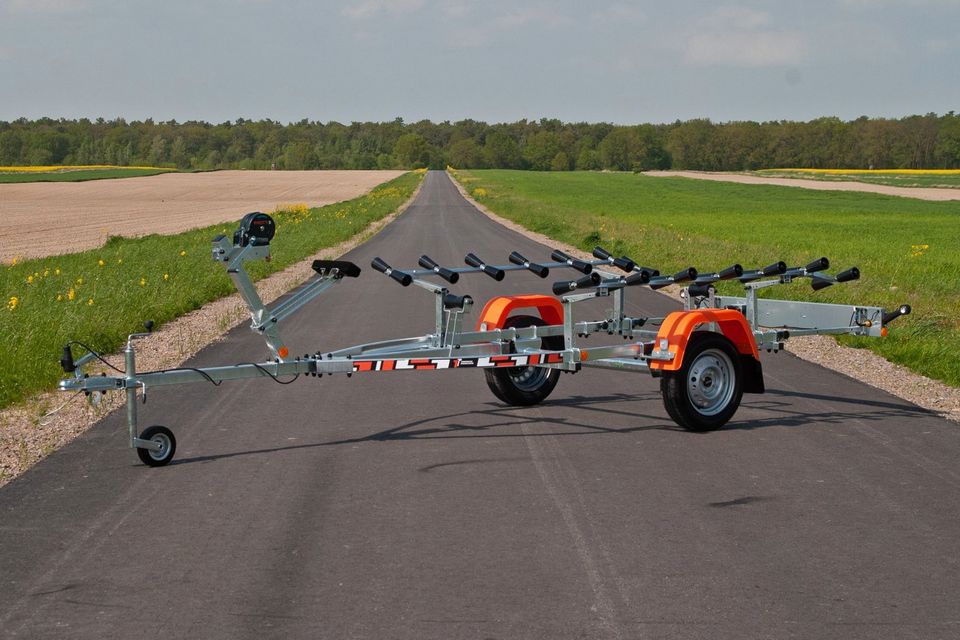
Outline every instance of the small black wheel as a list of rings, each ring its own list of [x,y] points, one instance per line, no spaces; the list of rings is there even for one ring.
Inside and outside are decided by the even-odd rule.
[[[740,357],[734,345],[723,335],[712,332],[694,332],[687,345],[682,366],[678,371],[664,372],[661,381],[661,392],[665,408],[672,419],[679,425],[691,431],[703,432],[720,428],[729,421],[738,409],[742,396],[742,375]]]
[[[152,467],[158,467],[167,465],[173,458],[176,450],[176,440],[171,430],[163,426],[149,426],[140,434],[139,439],[151,441],[160,445],[161,449],[156,451],[137,447],[137,454],[141,461],[145,464]]]
[[[549,396],[555,387],[560,377],[560,371],[556,369],[531,366],[529,367],[489,368],[484,370],[485,378],[489,388],[497,398],[508,404],[516,406],[531,406],[539,403]],[[502,328],[523,328],[531,326],[544,326],[546,323],[538,317],[526,315],[509,316]],[[564,341],[561,335],[541,338],[542,350],[564,350]]]

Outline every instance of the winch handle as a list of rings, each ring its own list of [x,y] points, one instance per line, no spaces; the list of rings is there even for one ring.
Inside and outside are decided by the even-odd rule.
[[[426,255],[422,255],[418,260],[418,264],[422,267],[433,271],[449,283],[454,284],[459,280],[459,274],[441,266]]]
[[[384,261],[380,257],[375,257],[371,262],[371,267],[376,270],[387,275],[405,287],[412,283],[412,276],[404,272],[398,271],[392,268]]]
[[[912,311],[911,306],[907,304],[903,304],[898,308],[892,311],[884,313],[882,317],[882,324],[886,325],[903,315],[909,315]]]

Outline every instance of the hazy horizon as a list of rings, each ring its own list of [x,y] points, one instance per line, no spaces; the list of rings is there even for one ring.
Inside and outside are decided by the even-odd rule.
[[[825,0],[785,5],[767,1],[711,3],[682,0],[666,5],[599,0],[587,5],[569,0],[517,4],[500,0],[481,3],[462,0],[362,0],[318,3],[252,0],[142,4],[107,0],[0,0],[0,119],[51,117],[224,122],[230,120],[321,121],[455,121],[470,119],[491,123],[556,118],[566,122],[663,123],[704,117],[716,122],[808,120],[831,115],[849,121],[861,116],[894,118],[960,110],[960,74],[954,61],[960,53],[960,0]]]

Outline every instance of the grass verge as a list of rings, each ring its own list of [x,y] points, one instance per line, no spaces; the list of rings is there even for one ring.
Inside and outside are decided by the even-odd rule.
[[[6,173],[0,170],[0,183],[65,182],[77,182],[106,179],[150,176],[165,173],[177,172],[175,169],[153,168],[121,168],[63,170],[45,171],[27,171]]]
[[[226,272],[211,262],[210,239],[221,233],[233,234],[235,224],[210,226],[174,235],[151,235],[135,239],[112,237],[99,249],[0,266],[0,363],[0,409],[56,384],[62,374],[57,363],[63,343],[76,338],[105,354],[119,349],[128,334],[139,330],[144,320],[153,319],[158,325],[234,291]],[[272,260],[247,265],[254,281],[357,234],[373,222],[390,214],[407,200],[422,180],[422,171],[402,175],[355,199],[310,210],[304,206],[290,206],[273,214],[277,222],[277,239],[272,246]]]
[[[915,314],[895,322],[887,339],[841,339],[847,345],[870,348],[887,359],[954,386],[960,386],[960,319],[956,302],[960,296],[960,249],[955,241],[960,212],[954,202],[932,202],[852,192],[812,191],[773,186],[744,185],[677,178],[652,178],[641,175],[582,172],[559,173],[490,170],[452,172],[466,190],[494,212],[527,228],[590,251],[597,244],[669,273],[691,265],[706,272],[738,262],[748,269],[781,260],[795,266],[824,255],[832,259],[836,271],[855,265],[861,268],[863,280],[813,292],[807,283],[769,289],[764,294],[793,299],[890,307],[905,303],[912,304]],[[736,283],[721,283],[720,293],[737,294],[742,290]]]

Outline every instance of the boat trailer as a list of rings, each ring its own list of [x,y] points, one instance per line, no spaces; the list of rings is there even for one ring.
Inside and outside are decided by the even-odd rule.
[[[764,393],[760,351],[778,352],[790,337],[812,335],[886,336],[888,323],[911,312],[909,304],[890,311],[877,307],[793,301],[758,297],[759,290],[808,278],[814,291],[861,277],[856,266],[831,276],[827,257],[794,268],[781,261],[753,270],[736,264],[716,272],[703,273],[692,267],[667,275],[596,247],[593,260],[583,261],[556,249],[548,262],[534,262],[517,252],[510,253],[507,265],[491,265],[472,253],[465,255],[465,267],[443,267],[424,254],[415,269],[397,269],[376,257],[370,266],[405,287],[412,284],[434,295],[434,327],[429,335],[362,344],[333,351],[293,356],[278,328],[281,322],[328,289],[362,273],[358,265],[342,260],[314,260],[315,277],[270,309],[264,304],[243,266],[245,262],[268,259],[276,225],[270,216],[256,211],[245,216],[231,239],[222,234],[213,239],[212,258],[225,268],[251,313],[251,329],[262,336],[272,356],[268,361],[201,368],[183,367],[153,371],[137,371],[135,341],[149,334],[153,323],[144,323],[148,332],[130,334],[123,351],[125,368],[116,375],[89,375],[83,370],[103,356],[81,344],[86,352],[75,358],[72,342],[64,347],[60,363],[67,377],[58,384],[61,391],[83,392],[94,402],[106,391],[124,391],[130,445],[148,466],[166,466],[175,456],[176,440],[170,428],[155,425],[138,432],[138,390],[144,401],[150,387],[200,382],[218,385],[227,380],[265,377],[286,385],[299,377],[376,372],[482,369],[491,392],[502,402],[516,406],[536,405],[552,394],[561,373],[597,368],[644,372],[659,378],[662,398],[668,414],[680,426],[695,432],[722,428],[737,411],[743,393]],[[469,295],[454,295],[448,288],[464,275],[482,273],[500,282],[509,271],[527,270],[544,279],[556,268],[578,272],[578,278],[552,283],[553,295],[496,296],[484,305],[474,327],[465,322],[475,303]],[[632,317],[625,314],[625,291],[634,285],[657,289],[680,284],[684,308],[662,317]],[[609,298],[612,307],[602,319],[580,319],[574,305],[595,298]],[[744,297],[716,295],[715,282],[736,280],[745,286]],[[596,333],[618,338],[618,344],[586,348],[582,340]]]

